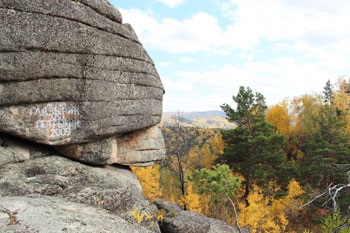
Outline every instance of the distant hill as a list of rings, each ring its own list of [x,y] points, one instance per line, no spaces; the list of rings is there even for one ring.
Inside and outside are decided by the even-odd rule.
[[[205,111],[203,112],[164,112],[163,115],[162,126],[173,126],[176,122],[178,120],[185,126],[204,128],[211,128],[228,129],[236,127],[233,123],[229,123],[226,119],[226,114],[222,111]]]
[[[225,118],[226,116],[225,112],[216,110],[217,111],[212,111],[194,112],[180,112],[180,117],[183,117],[191,120],[193,119],[204,118],[213,117],[217,117],[217,116]],[[163,115],[163,117],[168,118],[178,117],[178,112],[164,112]]]

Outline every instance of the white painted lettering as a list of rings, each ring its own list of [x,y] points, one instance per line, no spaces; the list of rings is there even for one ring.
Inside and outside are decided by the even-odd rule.
[[[29,116],[34,118],[35,124],[35,128],[44,129],[50,129],[50,138],[57,138],[68,137],[72,132],[80,127],[80,114],[79,109],[74,106],[70,107],[65,103],[49,103],[45,106],[41,107],[33,107],[29,109]]]

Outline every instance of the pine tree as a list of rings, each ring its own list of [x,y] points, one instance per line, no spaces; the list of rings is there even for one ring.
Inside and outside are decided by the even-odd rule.
[[[314,118],[315,130],[307,135],[306,143],[303,146],[304,157],[302,165],[303,178],[305,183],[309,183],[313,187],[322,189],[332,184],[345,182],[344,178],[344,171],[339,170],[335,165],[338,164],[345,164],[349,162],[350,146],[350,134],[345,130],[347,126],[346,116],[344,111],[340,111],[333,101],[334,97],[334,92],[331,87],[329,80],[324,89],[324,103],[320,116]]]
[[[211,198],[217,209],[218,206],[222,211],[226,212],[227,208],[225,207],[230,206],[231,212],[234,217],[234,222],[239,229],[239,225],[237,215],[236,205],[234,204],[233,197],[235,193],[241,185],[241,179],[232,175],[228,165],[216,164],[210,169],[203,168],[199,170],[195,170],[191,176],[190,175],[190,180],[196,184],[197,188],[199,194],[203,195],[207,195]],[[226,213],[226,217],[230,214]],[[226,221],[229,219],[221,219]]]
[[[258,92],[254,94],[250,88],[240,87],[238,94],[232,98],[237,105],[236,111],[229,104],[225,104],[220,107],[225,111],[228,121],[237,123],[237,128],[230,130],[223,130],[222,135],[225,144],[224,153],[219,157],[219,162],[229,164],[234,172],[240,173],[244,178],[245,192],[244,197],[246,201],[247,205],[249,205],[247,198],[252,187],[253,183],[267,185],[271,178],[276,178],[277,173],[283,162],[283,152],[284,136],[276,133],[276,127],[265,121],[265,112],[267,108],[264,96]]]
[[[332,105],[333,103],[334,93],[333,86],[330,81],[331,80],[328,80],[325,87],[324,88],[323,95],[324,93],[324,102],[327,103],[329,104],[327,105]]]

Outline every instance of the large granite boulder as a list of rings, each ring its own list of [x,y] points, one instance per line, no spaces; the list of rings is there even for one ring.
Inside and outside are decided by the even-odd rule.
[[[108,211],[87,205],[69,201],[62,198],[46,196],[36,196],[30,196],[20,197],[12,196],[0,198],[1,202],[0,211],[0,232],[7,233],[17,233],[21,232],[26,233],[43,233],[47,232],[54,233],[111,233],[124,233],[128,232],[135,233],[153,233],[154,231],[143,227],[137,224],[131,224],[123,219],[114,215]]]
[[[153,62],[144,49],[131,26],[122,22],[121,14],[106,0],[0,0],[0,79],[0,131],[21,137],[32,141],[55,146],[65,156],[96,165],[103,165],[117,163],[125,165],[131,164],[144,166],[159,161],[165,156],[163,139],[160,133],[153,129],[161,120],[164,89]],[[150,148],[138,142],[145,142],[143,134],[152,138],[148,142],[158,139]],[[134,143],[126,146],[124,139],[132,137]]]
[[[167,202],[159,201],[154,205],[150,204],[143,196],[140,184],[128,167],[113,165],[100,167],[87,165],[70,159],[55,155],[55,151],[49,146],[33,143],[0,133],[0,231],[9,233],[22,232],[32,233],[37,232],[105,232],[166,233],[239,233],[238,229],[221,221],[209,218],[201,214],[183,210],[178,206]],[[247,233],[241,228],[241,233]]]
[[[143,196],[141,185],[128,167],[115,164],[146,166],[163,159],[165,152],[164,140],[157,125],[161,119],[164,89],[151,59],[142,46],[131,26],[123,23],[120,13],[106,0],[0,0],[0,88],[0,232],[119,232],[160,233],[158,209]],[[160,224],[163,233],[180,232],[235,232],[232,227],[194,213],[177,210],[173,219],[168,207],[164,207],[167,215]],[[66,157],[57,156],[58,151]]]
[[[166,153],[165,145],[162,133],[158,126],[154,126],[149,128],[120,136],[113,137],[94,142],[81,144],[77,144],[55,147],[59,151],[64,155],[86,163],[98,165],[113,164],[118,164],[138,166],[148,166],[163,160]]]
[[[165,217],[159,222],[160,228],[162,233],[246,233],[250,232],[246,229],[239,229],[226,223],[222,221],[210,218],[202,214],[197,213],[189,211],[184,211],[178,206],[174,204],[164,201],[158,201],[154,204],[156,204],[158,209],[166,213]]]
[[[86,222],[81,231],[76,231],[72,229],[67,232],[124,232],[122,231],[107,231],[87,231],[102,223],[104,218],[107,223],[103,227],[113,223],[119,222],[121,226],[130,225],[130,229],[139,229],[134,232],[160,232],[157,222],[157,208],[148,201],[143,195],[141,185],[128,166],[114,166],[94,167],[60,156],[56,156],[54,151],[48,147],[23,141],[0,134],[2,141],[0,148],[0,157],[8,158],[0,166],[0,211],[8,215],[0,215],[0,232],[20,232],[21,227],[26,226],[43,232],[63,232],[63,228],[69,229],[67,221],[78,226]],[[49,231],[41,231],[45,223],[51,222],[56,225],[56,230]],[[11,221],[20,222],[9,228],[2,228],[10,231],[2,231],[1,227],[5,227]],[[95,221],[88,224],[87,220],[95,217]],[[10,219],[12,215],[16,215],[16,221]],[[89,216],[81,216],[85,210]],[[7,214],[2,207],[12,212]],[[31,219],[30,214],[38,211]],[[71,204],[73,203],[81,203],[85,205]],[[63,221],[63,225],[59,225],[59,221]],[[45,205],[52,200],[52,204]],[[71,212],[68,216],[65,212]],[[35,215],[39,219],[33,219]]]
[[[130,25],[123,24],[120,13],[105,0],[0,0],[0,76],[0,131],[8,133],[41,143],[52,145],[62,145],[89,142],[116,135],[121,135],[156,125],[160,122],[162,111],[162,99],[164,90],[158,74],[151,59],[142,46]]]

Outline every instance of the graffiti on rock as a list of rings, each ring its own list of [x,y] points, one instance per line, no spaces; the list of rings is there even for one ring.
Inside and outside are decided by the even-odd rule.
[[[34,127],[38,129],[45,129],[49,131],[49,136],[51,139],[67,137],[71,134],[73,130],[79,128],[80,124],[80,113],[78,108],[74,106],[69,106],[65,103],[49,103],[42,107],[33,107],[29,109],[29,115],[31,119],[35,119],[34,122]]]

